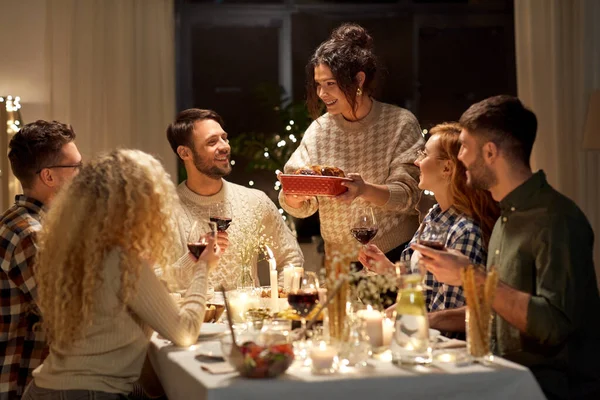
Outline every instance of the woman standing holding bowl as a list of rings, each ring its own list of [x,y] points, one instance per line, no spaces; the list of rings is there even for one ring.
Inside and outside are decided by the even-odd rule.
[[[379,102],[371,97],[378,63],[373,51],[373,40],[363,27],[353,24],[344,24],[335,30],[329,38],[318,47],[307,65],[307,101],[309,110],[315,119],[305,133],[302,141],[284,168],[285,173],[292,173],[298,169],[315,165],[333,166],[342,169],[350,180],[343,183],[349,190],[335,197],[291,195],[281,191],[279,199],[282,207],[295,218],[306,218],[319,210],[321,233],[325,242],[326,253],[338,251],[356,261],[359,244],[351,235],[353,211],[362,206],[371,206],[377,223],[378,233],[372,242],[392,259],[397,259],[419,224],[417,207],[420,196],[418,185],[419,170],[414,164],[424,143],[418,122],[412,113],[399,107]],[[323,104],[328,112],[320,116]]]

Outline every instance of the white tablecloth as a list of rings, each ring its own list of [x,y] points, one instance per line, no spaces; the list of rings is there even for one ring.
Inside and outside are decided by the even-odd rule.
[[[357,370],[349,369],[345,372],[327,376],[316,376],[311,374],[309,369],[294,365],[283,375],[276,379],[254,380],[241,378],[236,373],[213,375],[202,370],[200,362],[194,358],[199,351],[172,346],[154,334],[149,350],[150,359],[169,399],[174,400],[202,399],[221,400],[256,399],[308,400],[320,398],[352,400],[389,399],[477,399],[541,399],[545,398],[533,376],[528,369],[497,357],[493,367],[487,367],[477,364],[459,367],[448,364],[437,364],[430,367],[400,368],[389,362],[372,360],[373,366]]]

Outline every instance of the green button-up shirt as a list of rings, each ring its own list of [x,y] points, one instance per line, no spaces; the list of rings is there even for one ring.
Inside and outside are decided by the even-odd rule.
[[[539,171],[500,201],[501,215],[494,228],[489,245],[488,267],[495,266],[502,281],[516,289],[531,294],[528,310],[527,333],[521,333],[498,315],[495,322],[495,352],[528,366],[536,376],[541,386],[548,395],[564,398],[597,389],[600,381],[600,317],[600,301],[593,261],[593,232],[586,217],[573,201],[553,189],[547,182],[543,171]]]

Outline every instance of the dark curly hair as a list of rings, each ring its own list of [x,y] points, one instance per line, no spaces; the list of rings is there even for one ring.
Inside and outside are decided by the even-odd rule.
[[[314,69],[319,65],[323,64],[329,67],[339,87],[344,94],[354,113],[357,105],[357,90],[359,86],[356,76],[361,71],[365,73],[365,79],[362,89],[365,96],[373,93],[378,64],[377,59],[373,51],[373,39],[364,28],[356,24],[343,24],[332,32],[331,36],[317,48],[306,67],[307,80],[306,84],[307,96],[307,105],[311,115],[315,120],[322,114],[322,106],[316,92],[316,85],[314,79]]]
[[[30,188],[38,171],[46,167],[59,163],[62,157],[62,149],[64,145],[75,140],[76,135],[71,126],[57,121],[53,121],[37,120],[37,121],[24,125],[12,138],[9,144],[9,151],[8,155],[13,173],[20,182],[23,188]]]

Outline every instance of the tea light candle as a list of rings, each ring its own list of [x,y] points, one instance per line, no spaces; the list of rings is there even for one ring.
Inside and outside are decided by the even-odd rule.
[[[238,293],[229,297],[229,302],[230,308],[232,312],[231,315],[233,322],[244,322],[245,316],[246,311],[250,308],[254,308],[258,307],[258,299],[246,292],[241,292],[243,293]]]
[[[366,326],[366,332],[370,339],[370,343],[373,348],[380,347],[384,345],[383,333],[383,317],[382,313],[376,310],[373,310],[370,305],[366,310],[361,310],[357,313],[359,317],[365,320]]]
[[[394,331],[394,326],[395,324],[393,320],[389,318],[385,318],[383,321],[383,346],[390,346]]]
[[[288,294],[291,290],[294,271],[294,267],[292,265],[288,265],[283,268],[283,283],[284,291]]]
[[[309,354],[312,361],[312,370],[318,373],[322,373],[331,372],[333,367],[334,361],[337,356],[337,351],[334,347],[329,345],[326,342],[322,341],[312,345],[314,346],[311,349]]]

